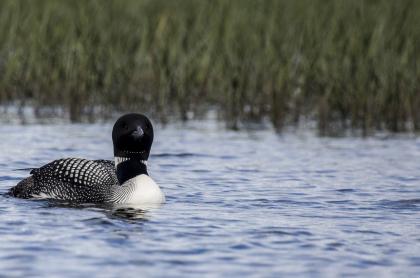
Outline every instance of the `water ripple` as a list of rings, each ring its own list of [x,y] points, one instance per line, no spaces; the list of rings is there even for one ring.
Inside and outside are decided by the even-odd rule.
[[[97,276],[99,268],[107,277],[138,276],[165,277],[262,276],[266,277],[385,276],[417,277],[420,273],[420,235],[419,162],[420,152],[418,139],[391,136],[365,139],[353,138],[320,138],[311,133],[284,133],[280,136],[268,130],[258,130],[252,133],[223,131],[218,128],[184,128],[170,126],[158,130],[149,165],[151,175],[162,187],[168,199],[161,208],[146,210],[90,204],[75,205],[67,202],[22,200],[10,197],[5,192],[28,173],[14,169],[38,167],[53,159],[69,156],[111,159],[112,155],[111,140],[105,130],[111,131],[112,125],[62,125],[59,129],[51,125],[30,126],[0,127],[0,145],[3,151],[0,159],[0,276],[43,276],[59,277],[65,273],[72,277]]]

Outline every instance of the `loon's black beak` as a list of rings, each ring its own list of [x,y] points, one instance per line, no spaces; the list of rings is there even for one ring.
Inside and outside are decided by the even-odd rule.
[[[132,136],[136,139],[140,139],[142,136],[143,138],[144,132],[143,130],[139,125],[136,130],[131,133]]]

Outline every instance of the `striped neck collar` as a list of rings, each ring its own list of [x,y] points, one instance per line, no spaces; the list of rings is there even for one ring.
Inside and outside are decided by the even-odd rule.
[[[128,157],[121,157],[115,156],[114,158],[115,164],[115,168],[117,168],[117,166],[121,163],[132,159]],[[145,165],[146,167],[147,165],[147,160],[139,160],[140,163]]]

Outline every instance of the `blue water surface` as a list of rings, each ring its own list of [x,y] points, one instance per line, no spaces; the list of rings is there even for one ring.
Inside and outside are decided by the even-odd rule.
[[[163,189],[168,200],[161,208],[143,212],[138,210],[118,209],[102,206],[84,205],[78,206],[42,200],[23,200],[5,196],[6,191],[29,173],[15,169],[37,167],[57,158],[68,157],[98,158],[112,159],[111,124],[68,124],[28,125],[2,124],[0,130],[0,276],[77,277],[212,277],[216,276],[229,277],[329,276],[420,277],[420,139],[412,136],[378,136],[365,139],[356,137],[323,138],[310,131],[286,132],[280,135],[270,130],[240,131],[227,131],[215,122],[195,122],[187,125],[175,124],[164,127],[157,126],[149,166],[150,174]]]

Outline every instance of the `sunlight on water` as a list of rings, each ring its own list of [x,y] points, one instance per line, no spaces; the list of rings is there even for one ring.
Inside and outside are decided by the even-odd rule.
[[[161,208],[147,209],[68,204],[42,200],[32,201],[0,196],[0,273],[6,276],[59,275],[66,271],[76,277],[99,274],[106,277],[173,276],[238,276],[249,275],[277,277],[281,275],[314,276],[342,276],[346,275],[369,276],[418,276],[420,272],[420,140],[406,136],[367,138],[319,138],[308,132],[286,133],[280,136],[268,130],[241,132],[226,131],[212,122],[198,122],[187,126],[177,125],[156,128],[155,142],[149,164],[150,174],[166,193],[167,201]],[[24,126],[3,124],[0,128],[0,142],[1,152],[0,193],[4,193],[26,175],[26,171],[16,169],[36,167],[61,157],[112,158],[111,125],[36,125]]]

